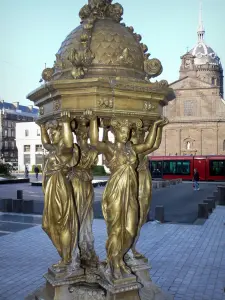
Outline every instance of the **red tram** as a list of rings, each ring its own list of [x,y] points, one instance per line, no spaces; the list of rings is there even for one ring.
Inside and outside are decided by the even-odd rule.
[[[180,178],[184,180],[192,180],[193,176],[194,168],[197,168],[201,181],[225,181],[225,156],[149,156],[150,166],[151,173],[153,178],[173,179]]]

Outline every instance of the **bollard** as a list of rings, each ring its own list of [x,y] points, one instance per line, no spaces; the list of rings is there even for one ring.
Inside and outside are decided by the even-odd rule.
[[[13,212],[18,213],[22,213],[23,207],[22,209],[23,201],[24,200],[18,199],[13,199]]]
[[[34,211],[32,210],[34,210],[33,207],[34,206],[33,203],[35,201],[31,200],[23,200],[22,207],[22,212],[25,214],[33,214]]]
[[[170,181],[168,179],[166,182],[167,187],[168,186],[170,186]]]
[[[160,221],[162,223],[164,223],[164,206],[156,206],[155,209],[155,220]]]
[[[3,211],[6,212],[13,212],[13,200],[11,199],[2,199],[3,203]]]
[[[17,190],[17,199],[22,200],[23,200],[23,190]]]
[[[153,182],[152,184],[152,188],[155,189],[157,188],[157,182]]]
[[[219,205],[225,205],[225,186],[221,186],[223,185],[219,186],[218,187],[218,197]]]
[[[212,206],[214,206],[213,201],[214,200],[207,199],[202,202],[208,204],[208,212],[211,213],[212,213],[214,207]]]
[[[211,200],[212,202],[212,208],[215,209],[216,207],[216,202],[215,197],[207,197],[206,201],[207,200]]]
[[[208,204],[204,203],[200,203],[202,204],[198,204],[198,218],[200,218],[207,219],[208,217]]]

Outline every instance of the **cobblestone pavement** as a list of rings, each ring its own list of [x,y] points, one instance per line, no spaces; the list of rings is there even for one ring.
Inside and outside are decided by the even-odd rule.
[[[193,225],[167,224],[160,224],[148,223],[143,227],[140,240],[138,244],[139,250],[148,257],[152,267],[151,274],[153,282],[157,284],[165,291],[175,295],[175,300],[181,299],[186,300],[220,300],[225,299],[224,289],[225,283],[225,227],[224,223],[225,217],[225,207],[217,206],[217,207],[203,226]],[[28,294],[44,283],[42,276],[47,270],[48,266],[58,260],[59,258],[47,235],[42,231],[40,226],[36,226],[19,232],[0,237],[0,253],[1,257],[0,280],[0,300],[22,300]],[[94,220],[94,227],[96,250],[102,260],[105,256],[105,252],[106,228],[103,220]]]

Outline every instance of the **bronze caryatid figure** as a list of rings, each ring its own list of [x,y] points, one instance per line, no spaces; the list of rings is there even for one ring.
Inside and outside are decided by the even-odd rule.
[[[139,220],[138,219],[139,212],[138,197],[138,187],[136,167],[138,163],[137,154],[144,153],[153,147],[156,137],[158,126],[164,122],[164,119],[160,119],[154,122],[145,140],[142,144],[134,145],[129,140],[132,126],[141,127],[143,123],[138,119],[134,119],[116,118],[111,120],[111,124],[112,130],[115,136],[115,143],[99,141],[98,132],[98,124],[97,117],[93,116],[91,111],[86,111],[86,116],[91,115],[90,126],[90,139],[91,145],[95,146],[98,152],[104,154],[109,168],[110,168],[111,174],[104,192],[102,206],[103,214],[107,224],[108,239],[106,244],[107,256],[107,265],[115,279],[123,277],[123,273],[130,273],[130,268],[124,263],[124,256],[131,248],[137,234]]]
[[[162,122],[158,125],[155,141],[153,147],[145,152],[138,155],[138,165],[137,169],[138,175],[138,191],[139,213],[139,222],[138,227],[137,236],[133,244],[131,249],[133,254],[133,257],[137,259],[140,258],[144,258],[144,256],[136,250],[136,245],[140,235],[141,228],[146,222],[150,207],[152,194],[152,182],[151,175],[149,167],[149,161],[147,155],[148,155],[158,149],[161,143],[163,128],[169,122],[167,118],[164,118]],[[143,127],[139,128],[132,129],[132,133],[131,140],[134,145],[144,144],[145,133],[147,132],[147,128]]]
[[[61,121],[54,120],[40,125],[41,129],[41,137],[44,148],[49,151],[48,157],[45,164],[43,184],[43,188],[45,199],[42,225],[43,229],[47,234],[56,248],[61,258],[60,262],[54,266],[62,269],[67,267],[71,263],[72,257],[72,252],[77,243],[78,225],[77,215],[72,190],[72,186],[67,178],[67,174],[69,170],[69,166],[73,157],[73,138],[70,125],[70,114],[67,112],[62,112],[61,117]]]
[[[94,189],[92,183],[93,176],[92,173],[92,168],[97,164],[98,158],[98,152],[88,143],[89,133],[88,135],[89,130],[88,121],[84,118],[81,117],[71,122],[71,130],[75,133],[77,142],[79,148],[80,156],[78,164],[76,162],[76,151],[74,152],[75,158],[73,167],[69,174],[70,179],[72,184],[74,197],[76,206],[79,223],[79,229],[78,248],[75,254],[76,256],[75,261],[79,262],[83,267],[90,266],[96,266],[98,262],[98,258],[95,252],[94,247],[94,239],[92,230],[93,216],[93,211]],[[76,144],[73,146],[76,148]]]

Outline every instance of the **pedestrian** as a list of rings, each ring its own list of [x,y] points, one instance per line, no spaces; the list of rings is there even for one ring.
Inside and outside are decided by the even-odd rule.
[[[199,174],[197,169],[195,167],[194,171],[193,182],[193,186],[194,190],[199,190],[200,189],[199,186]]]
[[[39,169],[38,166],[35,166],[34,171],[36,175],[36,180],[38,180]]]
[[[27,166],[25,166],[25,178],[29,178],[29,171]]]

